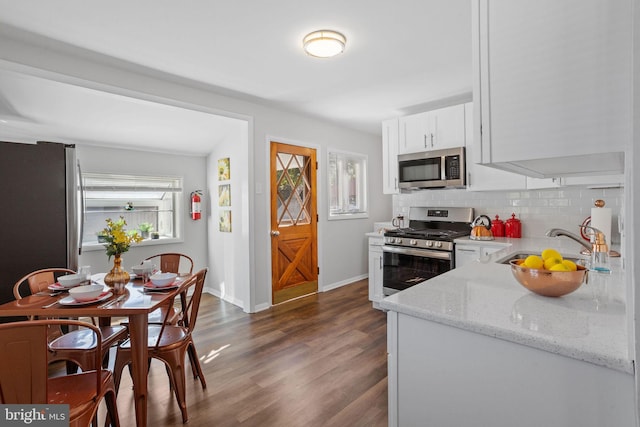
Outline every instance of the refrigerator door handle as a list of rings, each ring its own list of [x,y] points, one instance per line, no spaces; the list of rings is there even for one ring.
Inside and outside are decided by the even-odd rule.
[[[80,196],[80,216],[79,221],[80,221],[78,241],[77,239],[78,256],[82,254],[82,241],[84,232],[85,218],[85,197],[84,186],[82,176],[81,166],[79,160],[77,162],[77,169],[79,186]]]

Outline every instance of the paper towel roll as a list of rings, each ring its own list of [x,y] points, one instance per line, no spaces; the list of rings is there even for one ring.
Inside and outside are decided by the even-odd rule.
[[[590,226],[596,228],[604,233],[607,244],[611,245],[611,231],[612,217],[611,208],[599,207],[595,207],[591,209],[591,219]]]

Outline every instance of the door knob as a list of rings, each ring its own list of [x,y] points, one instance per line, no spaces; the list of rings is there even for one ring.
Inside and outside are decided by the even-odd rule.
[[[273,236],[279,236],[280,234],[280,232],[276,230],[273,230],[269,233]]]

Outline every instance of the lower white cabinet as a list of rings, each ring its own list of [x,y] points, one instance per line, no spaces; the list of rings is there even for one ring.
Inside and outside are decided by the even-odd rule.
[[[379,301],[384,297],[383,292],[383,255],[382,246],[384,242],[384,238],[381,234],[380,237],[369,237],[369,260],[368,265],[369,275],[368,279],[369,285],[369,298],[375,308],[379,308],[378,305]]]
[[[455,243],[455,264],[456,268],[471,262],[478,260],[504,248],[506,246],[488,245],[482,241],[477,241],[461,244]]]
[[[454,427],[467,426],[521,427],[562,426],[598,427],[607,426],[635,426],[635,396],[633,375],[531,347],[449,326],[389,310],[387,315],[389,427],[420,426]]]

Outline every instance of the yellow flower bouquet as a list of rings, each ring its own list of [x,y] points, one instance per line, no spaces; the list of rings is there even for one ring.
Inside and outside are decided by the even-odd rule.
[[[118,255],[128,251],[132,243],[140,243],[143,239],[138,233],[129,233],[125,230],[126,222],[122,215],[118,220],[114,221],[110,218],[106,219],[107,226],[102,233],[105,237],[105,244],[106,252],[109,258],[114,255]]]

